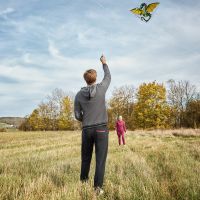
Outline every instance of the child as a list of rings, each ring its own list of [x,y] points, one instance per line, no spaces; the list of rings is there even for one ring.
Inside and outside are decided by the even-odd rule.
[[[119,116],[117,122],[116,121],[116,126],[115,126],[118,137],[119,145],[121,145],[121,137],[122,139],[123,145],[125,145],[125,141],[124,134],[126,132],[126,128],[125,123],[122,119],[122,116]]]

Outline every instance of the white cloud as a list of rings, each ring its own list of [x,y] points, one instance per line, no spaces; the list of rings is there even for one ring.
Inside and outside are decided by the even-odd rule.
[[[34,82],[42,80],[43,82],[50,81],[48,77],[44,75],[44,73],[36,69],[31,68],[24,66],[17,65],[10,67],[12,66],[8,66],[0,65],[1,71],[0,70],[0,75],[7,76],[11,78],[15,79],[19,81],[25,81]]]
[[[4,16],[14,12],[16,10],[12,8],[6,8],[6,9],[1,11],[0,9],[0,16]]]
[[[28,63],[32,63],[31,56],[31,54],[29,53],[25,53],[23,56],[23,58],[24,62],[28,64]]]

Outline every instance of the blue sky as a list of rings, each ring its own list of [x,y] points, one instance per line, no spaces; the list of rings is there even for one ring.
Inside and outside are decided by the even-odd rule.
[[[183,80],[188,80],[199,87],[200,83],[200,1],[196,0],[191,1],[185,0],[174,1],[172,0],[165,1],[161,0],[158,8],[149,22],[145,23],[130,13],[129,10],[140,5],[143,1],[123,0],[77,0],[73,1],[65,0],[0,0],[0,116],[24,116],[28,114],[55,88],[59,88],[76,93],[80,87],[85,85],[82,76],[83,72],[89,68],[95,68],[98,73],[98,82],[102,79],[103,74],[99,59],[102,52],[106,55],[112,74],[112,81],[111,86],[108,92],[108,97],[110,96],[114,87],[133,84],[136,88],[141,83],[155,80],[165,83],[168,79]],[[147,0],[148,3],[152,2]]]

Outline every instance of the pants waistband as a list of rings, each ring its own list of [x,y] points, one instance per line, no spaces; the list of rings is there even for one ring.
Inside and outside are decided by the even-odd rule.
[[[97,127],[102,126],[106,126],[107,128],[107,123],[103,123],[99,124],[91,125],[87,126],[83,126],[82,130],[83,129],[88,129]]]

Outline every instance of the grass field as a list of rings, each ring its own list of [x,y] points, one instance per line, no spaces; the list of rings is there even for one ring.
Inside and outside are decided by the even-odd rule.
[[[186,200],[200,199],[200,131],[184,130],[177,131],[156,131],[146,132],[140,131],[130,132],[126,135],[127,145],[119,147],[117,143],[117,138],[114,132],[110,132],[109,145],[109,150],[106,169],[105,182],[105,194],[97,198],[93,190],[94,156],[93,157],[89,183],[83,184],[79,183],[80,161],[80,132],[16,132],[0,133],[0,200],[22,199],[27,200],[36,200],[45,199],[52,200],[56,199],[60,200],[97,199],[126,200],[126,199],[135,200],[161,200],[170,199]]]

